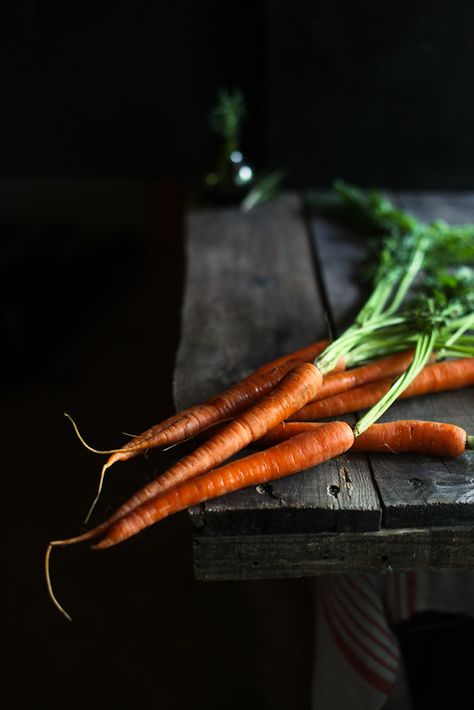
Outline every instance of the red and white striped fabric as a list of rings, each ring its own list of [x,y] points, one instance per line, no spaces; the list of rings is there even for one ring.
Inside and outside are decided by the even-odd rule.
[[[474,615],[474,572],[447,573],[410,572],[382,575],[334,575],[317,578],[317,610],[313,710],[378,710],[384,707],[393,692],[400,665],[400,650],[394,627],[400,622],[421,611],[439,611]]]

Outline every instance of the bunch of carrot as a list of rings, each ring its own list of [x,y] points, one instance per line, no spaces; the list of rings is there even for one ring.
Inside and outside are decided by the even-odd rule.
[[[312,467],[353,447],[361,450],[416,451],[441,455],[459,455],[474,442],[460,427],[421,421],[378,425],[374,423],[396,398],[474,384],[474,350],[469,330],[474,323],[471,274],[446,277],[438,273],[435,288],[425,279],[428,292],[401,308],[416,276],[423,270],[430,275],[430,259],[438,266],[441,253],[446,266],[456,261],[456,255],[474,258],[473,229],[469,224],[451,228],[443,223],[422,225],[375,194],[365,195],[353,188],[337,187],[346,202],[370,216],[385,232],[372,294],[353,323],[334,343],[317,343],[268,363],[223,393],[155,425],[118,449],[98,452],[110,455],[102,470],[99,494],[105,471],[117,462],[127,460],[150,448],[165,447],[201,434],[208,435],[194,450],[153,481],[139,490],[104,522],[82,535],[49,543],[46,558],[48,587],[54,603],[65,613],[53,593],[48,573],[50,549],[103,536],[93,549],[101,549],[114,545],[169,515],[197,503],[249,485],[255,485]],[[312,423],[305,421],[370,407],[354,429],[344,422]],[[234,461],[227,460],[255,441],[269,447]],[[452,359],[432,363],[434,353]]]

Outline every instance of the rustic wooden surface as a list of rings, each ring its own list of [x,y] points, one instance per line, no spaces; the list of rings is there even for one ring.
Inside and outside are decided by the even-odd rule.
[[[195,571],[198,578],[204,580],[262,579],[276,577],[300,577],[324,574],[351,573],[358,574],[367,572],[384,573],[417,569],[428,569],[433,571],[462,570],[474,564],[474,527],[458,525],[449,527],[386,529],[364,533],[352,532],[305,534],[283,534],[195,537],[194,544]]]
[[[187,226],[187,274],[180,345],[175,372],[175,399],[177,408],[208,398],[262,363],[330,333],[336,334],[351,320],[363,298],[362,273],[366,252],[366,236],[321,218],[306,219],[298,196],[287,195],[246,215],[233,208],[191,213]],[[434,528],[469,525],[474,521],[474,466],[469,454],[452,461],[423,457],[355,454],[350,452],[336,460],[272,484],[233,493],[192,509],[191,516],[195,531],[195,570],[201,578],[230,578],[313,574],[331,569],[348,570],[349,556],[314,557],[308,564],[306,535],[313,536],[316,545],[329,535],[335,544],[352,545],[354,570],[387,568],[386,553],[377,554],[393,535],[392,568],[407,569],[422,565],[440,568],[431,547],[447,533],[434,534]],[[397,403],[383,418],[421,418],[455,422],[474,432],[473,390],[445,393]],[[453,222],[474,221],[474,195],[421,195],[391,195],[391,197],[426,220],[439,216]],[[424,549],[414,556],[407,542],[413,537]],[[445,563],[448,568],[461,564],[460,555],[451,554]],[[402,535],[404,529],[422,528],[426,535]],[[250,550],[261,556],[257,566]],[[376,530],[384,537],[367,537]],[[404,542],[398,550],[396,540]],[[469,538],[468,527],[462,532]]]
[[[212,210],[191,215],[188,224],[187,258],[188,268],[182,327],[183,336],[178,354],[175,381],[175,400],[178,409],[206,398],[245,375],[251,369],[286,352],[327,336],[327,316],[314,270],[313,255],[305,224],[301,216],[301,201],[295,196],[287,196],[245,215],[236,209]],[[193,511],[193,522],[205,535],[258,533],[269,530],[280,532],[317,532],[327,530],[375,530],[380,526],[381,511],[365,456],[353,453],[296,475],[259,488],[246,489],[204,504]]]

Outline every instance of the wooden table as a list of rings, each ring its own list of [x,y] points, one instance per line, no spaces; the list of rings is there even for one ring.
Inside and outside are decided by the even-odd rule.
[[[331,573],[425,569],[438,570],[474,568],[474,453],[453,460],[407,455],[365,454],[350,452],[308,471],[260,487],[240,491],[192,508],[195,575],[202,580],[226,580],[295,577]],[[239,379],[264,362],[328,335],[335,335],[349,322],[363,301],[361,278],[366,252],[366,236],[320,217],[311,217],[304,208],[304,200],[296,194],[287,194],[246,214],[232,207],[189,213],[187,220],[187,271],[182,322],[182,337],[176,364],[174,390],[177,409],[205,399]],[[415,418],[454,422],[474,433],[474,388],[401,401],[392,407],[383,419]],[[439,217],[451,222],[474,222],[474,194],[391,194],[391,198],[426,221]]]

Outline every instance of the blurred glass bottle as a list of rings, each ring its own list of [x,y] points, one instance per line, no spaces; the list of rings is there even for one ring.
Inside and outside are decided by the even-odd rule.
[[[209,121],[211,129],[217,134],[220,144],[214,169],[205,176],[205,193],[210,202],[221,204],[236,204],[241,202],[247,194],[254,181],[254,171],[244,156],[241,145],[242,124],[248,115],[243,95],[239,90],[229,91],[224,89],[219,92],[217,104],[211,111]]]

